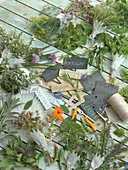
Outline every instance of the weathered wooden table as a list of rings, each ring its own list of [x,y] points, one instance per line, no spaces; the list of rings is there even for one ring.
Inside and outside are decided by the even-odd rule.
[[[16,29],[17,32],[23,31],[22,39],[23,38],[25,43],[28,42],[33,35],[28,24],[28,19],[32,17],[33,16],[39,16],[39,12],[43,9],[41,8],[47,4],[48,4],[52,6],[56,6],[60,8],[60,9],[64,9],[67,5],[71,3],[70,0],[0,0],[0,25],[4,28],[6,32],[10,32],[12,30]],[[117,123],[119,127],[123,128],[125,131],[125,136],[128,136],[128,125],[120,119],[114,111],[110,108],[107,111],[110,120]],[[117,84],[121,87],[126,86],[126,84],[122,82],[120,74],[122,68],[128,68],[128,59],[123,62],[116,74],[117,76]],[[111,62],[112,62],[110,58],[106,56],[106,62],[104,66],[104,69],[103,76],[110,77],[111,70],[110,67]],[[57,170],[59,169],[57,163],[57,162],[51,166],[49,167],[45,167],[45,164],[43,158],[40,163],[40,167],[42,170],[49,169],[49,170],[53,169]],[[33,46],[42,47],[46,46],[47,44],[46,42],[38,40],[40,39],[36,37],[33,43]],[[103,126],[103,122],[100,118],[95,124],[97,126],[98,131],[100,131],[102,124]],[[52,154],[53,154],[54,146],[54,142],[58,143],[56,142],[58,141],[51,141],[53,142],[49,143],[49,148]],[[90,73],[95,71],[95,67],[91,66],[88,70],[82,70],[83,71],[88,72]],[[119,138],[113,134],[113,138],[115,142],[119,142],[124,138]],[[56,49],[52,44],[50,48],[54,51],[58,50],[60,49]],[[125,152],[125,160],[128,161],[128,153],[126,154]],[[25,99],[25,95],[22,95],[22,100],[26,100],[27,102],[27,99]],[[61,51],[60,52],[61,54],[65,54],[65,52]],[[116,130],[114,129],[116,128],[112,127],[112,131]],[[22,135],[24,141],[26,137]],[[98,121],[100,124],[100,126],[98,126],[97,125]],[[68,92],[69,97],[71,96],[70,92],[69,94]],[[29,99],[33,97],[32,95]],[[80,71],[80,70],[76,70],[76,71]],[[63,164],[63,168],[64,170],[64,166]],[[64,116],[67,117],[67,115]],[[109,77],[108,80],[109,82]],[[59,147],[59,142],[58,145]]]

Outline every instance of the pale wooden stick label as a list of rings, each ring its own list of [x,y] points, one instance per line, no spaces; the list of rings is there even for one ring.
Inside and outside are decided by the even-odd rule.
[[[35,93],[38,98],[45,108],[47,110],[53,106],[51,104],[44,94],[40,88],[39,87],[39,91],[35,91]]]
[[[60,69],[59,74],[60,77],[62,77],[63,73],[67,73],[66,74],[68,73],[71,78],[74,79],[81,79],[82,75],[86,73],[84,72],[79,72],[73,71],[66,69],[67,70],[63,69]]]

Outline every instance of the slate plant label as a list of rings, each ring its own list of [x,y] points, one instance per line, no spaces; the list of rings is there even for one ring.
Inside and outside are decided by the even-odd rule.
[[[93,110],[96,108],[91,108],[93,107],[88,104],[84,102],[85,103],[83,103],[79,106],[87,116],[91,118],[92,120],[96,121],[99,117],[95,111]],[[97,108],[96,109],[97,111]],[[99,110],[98,109],[98,111],[99,111]]]
[[[83,79],[80,80],[81,83],[87,92],[88,91],[92,90],[96,87],[95,86],[96,81],[100,81],[105,83],[106,81],[100,72],[101,71],[97,71],[92,74],[88,76],[87,77],[85,80]]]
[[[63,64],[64,68],[67,69],[87,69],[87,59],[86,58],[72,57],[71,56],[70,60],[64,59]]]
[[[112,96],[114,94],[118,92],[119,86],[114,85],[116,86],[114,86],[109,83],[105,83],[100,81],[97,81],[96,84],[94,92],[94,94],[98,94],[96,93],[100,94],[104,94],[106,98],[108,98]]]
[[[52,81],[53,79],[58,77],[59,75],[59,69],[63,67],[62,66],[61,64],[56,64],[55,66],[47,68],[42,74],[42,76],[46,82]]]
[[[103,94],[94,94],[90,95],[85,95],[85,102],[89,102],[94,104],[94,105],[99,107],[100,108],[107,103],[107,100],[105,95]]]

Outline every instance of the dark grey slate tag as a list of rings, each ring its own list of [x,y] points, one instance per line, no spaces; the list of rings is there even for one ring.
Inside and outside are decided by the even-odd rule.
[[[98,94],[96,93],[100,94],[104,94],[106,98],[108,98],[112,96],[114,94],[118,92],[119,86],[114,86],[109,83],[105,83],[100,81],[97,81],[96,84],[94,92],[94,94]]]
[[[52,67],[48,67],[42,74],[42,76],[46,82],[52,81],[53,79],[59,76],[59,69],[63,67],[62,66],[61,64],[56,64],[56,65]]]
[[[105,83],[106,81],[100,72],[101,71],[97,71],[95,72],[86,78],[85,80],[83,79],[80,80],[81,84],[82,84],[86,91],[89,91],[95,88],[95,85],[96,81],[100,81]]]
[[[87,69],[87,59],[86,58],[72,57],[71,56],[70,60],[65,59],[63,62],[64,68],[67,69]]]
[[[90,103],[92,103],[96,106],[100,108],[107,103],[107,100],[104,94],[94,94],[90,95],[85,95],[85,102]]]
[[[96,121],[99,117],[99,115],[93,110],[99,111],[97,112],[101,113],[101,110],[97,107],[90,103],[91,104],[86,104],[85,102],[83,103],[79,106],[87,116],[89,116],[92,120]]]

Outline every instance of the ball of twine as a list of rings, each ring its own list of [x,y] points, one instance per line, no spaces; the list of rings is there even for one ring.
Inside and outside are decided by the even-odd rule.
[[[108,100],[108,102],[119,116],[123,121],[128,121],[128,105],[125,101],[123,97],[118,93],[115,93],[115,94],[111,96]]]

